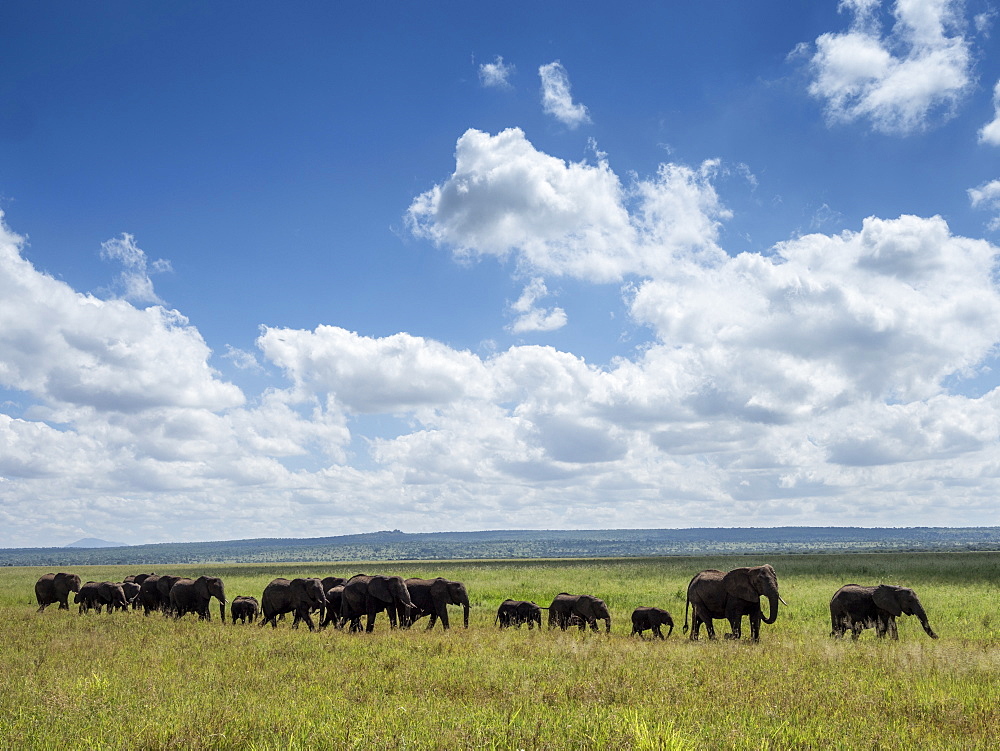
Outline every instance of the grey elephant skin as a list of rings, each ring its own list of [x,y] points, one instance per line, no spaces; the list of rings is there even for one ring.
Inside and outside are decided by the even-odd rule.
[[[37,612],[42,612],[49,604],[58,603],[58,610],[69,610],[68,602],[69,594],[79,592],[81,585],[80,577],[72,573],[61,572],[47,574],[40,577],[35,584],[35,595],[39,606]]]
[[[890,585],[863,586],[850,583],[840,588],[833,596],[830,603],[832,629],[831,636],[841,638],[849,628],[852,632],[852,639],[857,640],[864,629],[875,628],[878,637],[883,639],[887,632],[892,639],[899,639],[895,618],[903,614],[917,616],[925,632],[932,638],[939,638],[932,629],[923,606],[913,589]]]
[[[289,612],[294,613],[292,626],[296,628],[301,621],[305,622],[311,632],[316,628],[310,615],[312,611],[327,606],[320,579],[310,578],[297,578],[292,580],[277,578],[268,584],[263,593],[261,603],[263,619],[260,625],[263,626],[269,623],[276,629],[278,616]]]
[[[362,616],[367,616],[365,631],[369,633],[373,631],[376,615],[384,610],[389,618],[391,629],[398,626],[409,627],[409,614],[413,606],[408,590],[403,579],[399,576],[369,575],[355,575],[344,584],[341,607],[341,619],[350,623],[350,631],[360,631],[361,627],[360,623]]]
[[[160,577],[159,575],[150,575],[141,582],[138,598],[139,603],[144,611],[144,615],[147,616],[153,611],[161,610],[162,606],[162,602],[158,584]]]
[[[574,616],[580,619],[579,627],[582,632],[588,624],[594,632],[598,631],[597,620],[605,620],[606,633],[610,633],[611,627],[611,617],[607,607],[603,600],[591,595],[573,595],[566,593],[560,593],[553,600],[549,607],[549,619],[548,624],[550,629],[558,625],[560,629],[565,631],[570,625],[570,621]]]
[[[182,578],[173,583],[169,591],[170,608],[175,618],[179,618],[188,613],[196,613],[200,619],[210,621],[211,617],[209,606],[213,597],[219,601],[219,610],[221,622],[225,625],[225,610],[227,602],[223,580],[218,577],[202,575],[198,579]]]
[[[256,620],[260,612],[260,608],[258,600],[254,597],[250,596],[236,596],[230,604],[230,613],[233,625],[239,620],[241,624],[252,623]]]
[[[501,603],[498,608],[494,623],[501,628],[514,627],[518,628],[526,622],[530,631],[536,624],[541,630],[541,614],[542,608],[533,601],[523,601],[508,599]]]
[[[107,608],[107,613],[112,613],[115,609],[124,611],[128,609],[127,599],[122,584],[115,582],[105,581],[98,583],[97,589],[97,597],[99,604],[98,611],[102,605]]]
[[[742,618],[747,615],[750,626],[751,640],[755,642],[759,640],[761,622],[772,625],[778,617],[778,603],[786,604],[779,594],[777,576],[772,566],[766,564],[758,567],[743,567],[724,572],[717,570],[705,570],[695,575],[688,585],[683,632],[688,632],[688,608],[692,609],[692,623],[690,639],[698,640],[700,626],[704,624],[710,639],[715,639],[713,619],[728,619],[732,631],[725,637],[732,640],[741,638]],[[769,604],[769,615],[764,617],[759,600],[764,596]]]
[[[102,604],[98,596],[98,582],[88,581],[80,587],[74,598],[74,603],[79,605],[78,612],[81,614],[88,612],[92,609],[96,609],[98,613],[101,611]]]
[[[163,613],[168,615],[173,612],[170,596],[170,592],[174,584],[183,577],[171,575],[161,575],[155,580],[155,585],[159,594],[159,608]]]
[[[340,615],[341,611],[344,587],[342,583],[328,588],[325,593],[326,601],[326,607],[325,616],[319,627],[324,628],[332,623],[338,629],[343,628],[344,622]]]
[[[414,607],[410,614],[410,621],[412,622],[426,615],[431,615],[427,629],[432,629],[439,618],[444,629],[448,630],[449,624],[447,605],[462,606],[464,614],[464,627],[468,629],[470,607],[469,598],[464,583],[438,577],[434,579],[409,578],[404,581]]]
[[[635,608],[631,616],[633,626],[631,635],[638,635],[644,639],[643,632],[650,629],[658,639],[665,639],[660,626],[667,625],[668,629],[667,637],[671,636],[674,626],[674,622],[670,613],[664,609],[644,606]]]

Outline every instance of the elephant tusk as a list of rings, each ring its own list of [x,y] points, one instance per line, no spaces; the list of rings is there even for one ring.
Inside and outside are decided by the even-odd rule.
[[[783,606],[784,604],[787,608],[787,604],[779,594],[778,599]]]

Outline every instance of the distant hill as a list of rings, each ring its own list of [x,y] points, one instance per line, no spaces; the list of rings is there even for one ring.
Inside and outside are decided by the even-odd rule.
[[[398,530],[319,538],[270,538],[192,543],[169,543],[108,548],[50,548],[0,549],[0,565],[125,565],[220,562],[245,563],[484,559],[636,557],[674,555],[744,555],[908,551],[1000,551],[1000,527],[944,528],[777,527],[773,528],[715,528],[619,530],[508,530],[475,532],[405,533]]]
[[[67,548],[102,548],[125,547],[124,543],[115,542],[94,538],[84,538],[64,546]]]

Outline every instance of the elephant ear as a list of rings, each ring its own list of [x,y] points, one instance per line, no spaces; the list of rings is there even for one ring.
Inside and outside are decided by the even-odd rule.
[[[383,602],[393,602],[393,597],[389,587],[389,581],[387,577],[381,576],[373,576],[369,582],[368,587],[368,594]]]
[[[723,584],[726,591],[729,595],[751,602],[758,601],[760,596],[756,589],[752,585],[750,577],[750,569],[746,567],[741,567],[729,571],[723,578]]]
[[[886,585],[880,585],[874,591],[872,597],[876,606],[896,617],[901,615],[902,609],[899,603],[896,588]]]

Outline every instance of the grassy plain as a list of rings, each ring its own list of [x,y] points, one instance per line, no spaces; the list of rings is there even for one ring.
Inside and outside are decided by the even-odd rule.
[[[383,749],[632,749],[995,748],[1000,719],[1000,553],[898,554],[588,560],[354,564],[205,565],[158,567],[77,567],[83,580],[115,579],[152,568],[159,573],[214,574],[225,578],[228,597],[260,593],[271,578],[379,572],[464,580],[474,605],[469,629],[426,632],[423,620],[412,631],[389,631],[382,615],[373,635],[263,628],[150,617],[138,612],[82,615],[50,608],[36,615],[32,584],[47,568],[0,568],[0,748]],[[786,602],[775,626],[763,626],[761,643],[691,642],[681,634],[686,584],[694,572],[762,563],[774,564]],[[829,639],[828,599],[841,584],[904,583],[918,591],[940,640],[927,639],[914,618],[899,619],[899,642],[879,641],[870,630],[857,643]],[[558,591],[596,594],[607,601],[614,619],[612,634],[497,629],[492,625],[497,605],[508,596],[547,604]],[[629,613],[639,604],[666,607],[678,622],[674,634],[664,642],[629,637]]]

